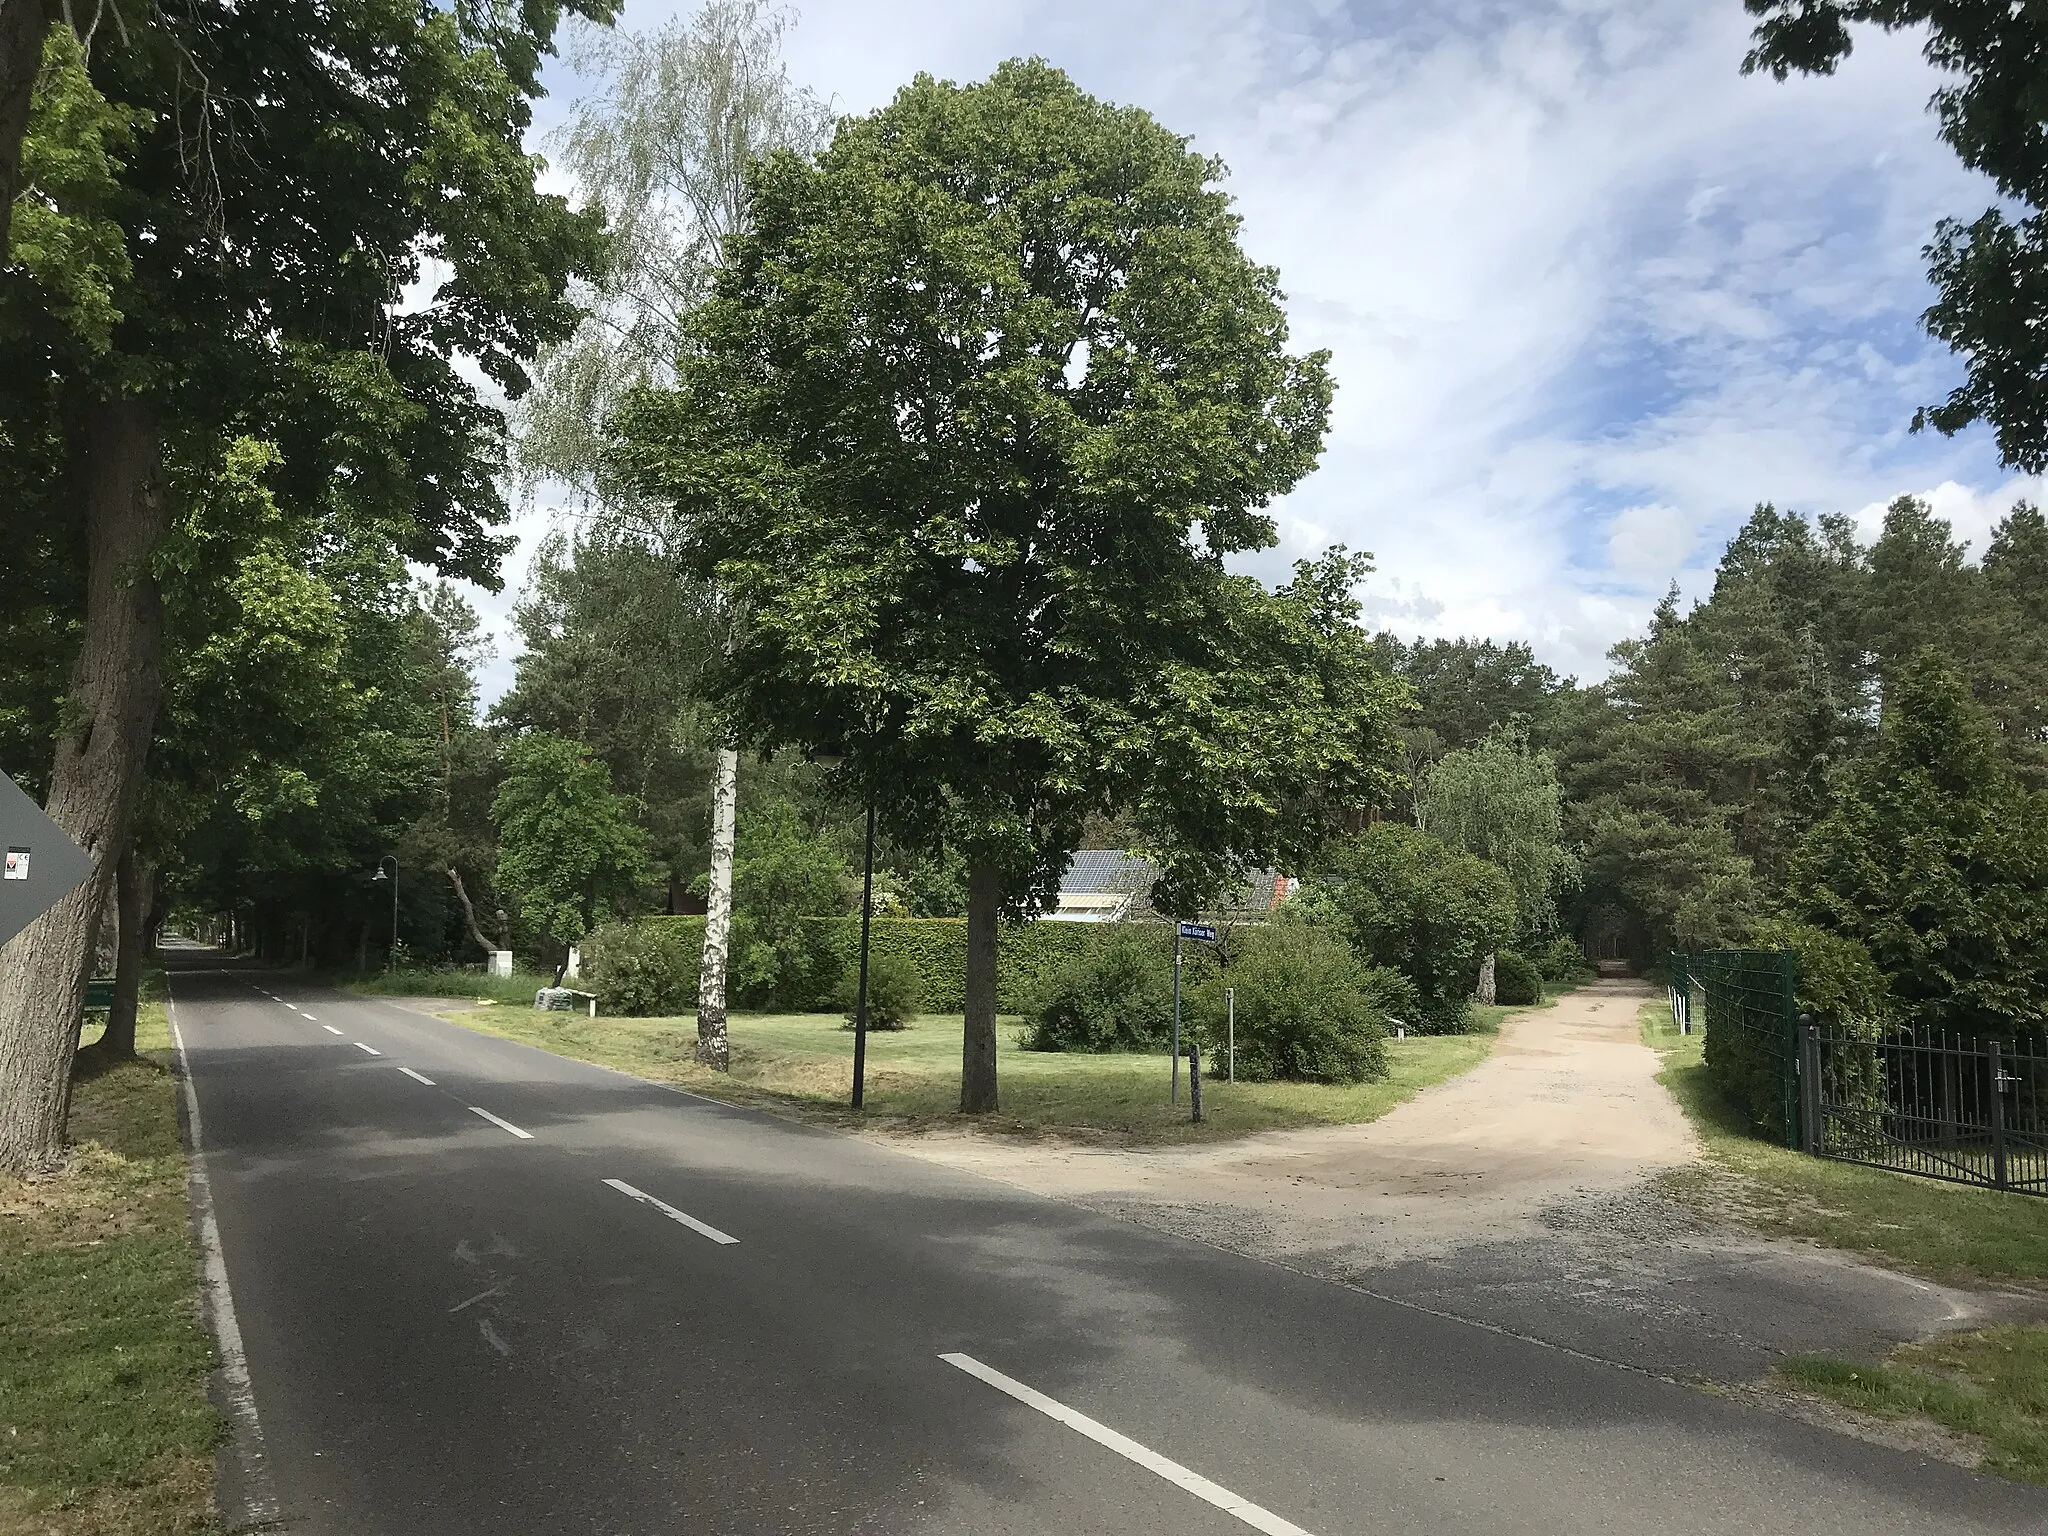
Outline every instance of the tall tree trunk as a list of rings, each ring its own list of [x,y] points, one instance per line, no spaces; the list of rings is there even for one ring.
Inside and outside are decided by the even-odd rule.
[[[965,989],[965,1020],[960,1109],[966,1113],[992,1112],[998,1108],[996,1015],[1000,878],[996,865],[978,860],[970,863],[969,876]]]
[[[83,883],[0,950],[0,1169],[16,1173],[49,1168],[61,1159],[71,1073],[91,951],[119,856],[128,841],[160,695],[161,602],[148,560],[164,529],[166,514],[154,413],[137,399],[99,402],[87,412],[75,449],[84,500],[88,555],[85,635],[68,699],[73,723],[58,739],[45,812],[93,857],[92,871]]]
[[[471,938],[488,956],[495,948],[482,933],[472,903],[457,869],[452,864],[445,867],[445,871],[452,884],[465,918],[467,930]]]
[[[32,104],[34,85],[39,74],[45,39],[60,10],[46,0],[0,0],[0,262],[9,252],[12,208],[21,190],[21,152]]]
[[[697,1060],[722,1072],[730,1069],[730,1053],[726,1001],[732,910],[732,884],[736,822],[738,752],[732,748],[722,748],[717,755],[713,799],[712,861],[709,880],[704,948],[700,973]]]
[[[135,1058],[135,1038],[141,976],[149,946],[148,924],[154,880],[154,868],[131,848],[123,853],[117,864],[115,909],[118,925],[114,991],[105,1032],[90,1050],[100,1066]]]

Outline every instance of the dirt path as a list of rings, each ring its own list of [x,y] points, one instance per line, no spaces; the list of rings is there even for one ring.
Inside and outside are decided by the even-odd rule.
[[[1144,1151],[998,1141],[965,1134],[932,1134],[895,1142],[901,1149],[1054,1196],[1099,1205],[1154,1204],[1203,1209],[1270,1257],[1293,1257],[1310,1252],[1356,1266],[1447,1253],[1472,1242],[1536,1234],[1544,1212],[1569,1199],[1633,1189],[1650,1173],[1691,1161],[1698,1151],[1686,1119],[1655,1080],[1659,1059],[1638,1040],[1637,1011],[1653,990],[1633,981],[1602,981],[1568,995],[1554,1006],[1511,1016],[1492,1055],[1475,1070],[1424,1092],[1371,1124],[1268,1133],[1220,1146]]]
[[[1492,1056],[1470,1073],[1422,1093],[1372,1124],[1263,1134],[1220,1146],[1135,1151],[947,1132],[886,1138],[895,1148],[1210,1244],[1269,1259],[1433,1312],[1460,1317],[1674,1379],[1754,1383],[1791,1352],[1876,1357],[1892,1344],[1984,1316],[1997,1298],[1940,1287],[1829,1252],[1707,1226],[1657,1189],[1656,1174],[1697,1160],[1697,1138],[1656,1075],[1660,1062],[1639,1040],[1638,1009],[1657,994],[1640,982],[1607,980],[1582,988],[1552,1007],[1511,1016]]]

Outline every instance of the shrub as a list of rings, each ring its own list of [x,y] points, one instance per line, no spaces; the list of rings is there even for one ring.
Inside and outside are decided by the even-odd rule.
[[[1501,951],[1495,957],[1495,1002],[1504,1007],[1530,1006],[1541,1002],[1543,994],[1542,979],[1536,966],[1521,954],[1511,951]]]
[[[1519,915],[1513,886],[1505,873],[1480,858],[1448,849],[1441,841],[1409,826],[1382,822],[1335,845],[1326,878],[1331,901],[1354,950],[1366,963],[1395,967],[1414,983],[1420,1003],[1410,1023],[1422,1032],[1459,1032],[1467,1026],[1468,1005],[1483,959],[1514,932]]]
[[[658,923],[636,922],[611,924],[599,930],[583,946],[585,977],[607,1012],[632,1016],[674,1016],[694,1011],[697,1000],[697,984],[701,968],[704,922],[701,917],[673,919]]]
[[[1024,1000],[1025,1029],[1020,1042],[1029,1050],[1098,1052],[1155,1049],[1170,1043],[1172,1016],[1171,961],[1148,935],[1120,930],[1041,977]]]
[[[906,1028],[920,1016],[924,999],[923,981],[916,965],[906,956],[892,951],[876,951],[870,946],[867,999],[867,1027],[872,1030],[898,1030]],[[840,988],[847,1029],[857,1027],[856,1012],[859,975],[858,956],[846,971]]]
[[[1406,979],[1363,967],[1340,938],[1316,926],[1273,924],[1225,970],[1205,978],[1193,991],[1188,1011],[1211,1054],[1224,1043],[1226,1026],[1225,984],[1234,989],[1237,1074],[1242,1079],[1353,1082],[1383,1077],[1386,1071],[1384,998],[1402,992],[1412,999],[1416,993]]]
[[[1568,936],[1560,934],[1554,936],[1542,947],[1529,954],[1542,981],[1553,986],[1577,984],[1597,974],[1597,970],[1586,958],[1583,950],[1577,941]]]

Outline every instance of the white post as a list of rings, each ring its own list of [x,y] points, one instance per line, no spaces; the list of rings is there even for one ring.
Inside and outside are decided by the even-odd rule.
[[[1226,988],[1226,997],[1228,1024],[1228,1079],[1232,1084],[1235,1080],[1234,1015],[1234,988]]]

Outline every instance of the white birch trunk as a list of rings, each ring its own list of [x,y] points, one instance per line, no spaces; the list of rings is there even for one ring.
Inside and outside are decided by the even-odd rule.
[[[732,887],[736,820],[738,752],[731,748],[722,748],[717,755],[713,794],[712,859],[707,897],[707,917],[699,988],[697,1060],[720,1071],[729,1070],[730,1058],[726,1002],[728,963],[732,913]]]

